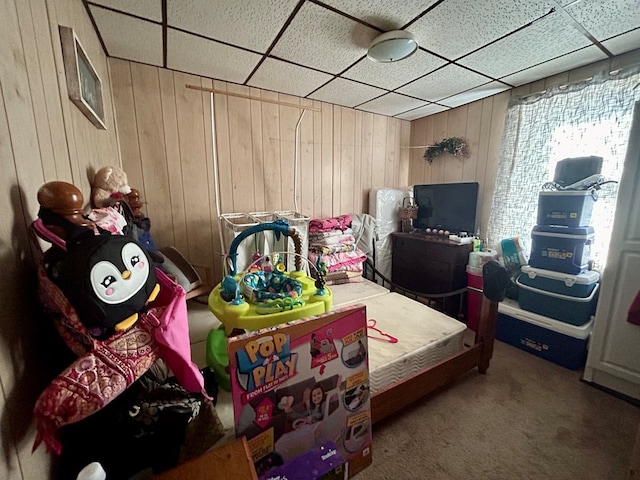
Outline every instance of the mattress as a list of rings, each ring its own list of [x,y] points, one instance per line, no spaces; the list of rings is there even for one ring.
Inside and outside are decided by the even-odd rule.
[[[397,344],[373,339],[372,336],[381,336],[374,331],[369,331],[369,355],[370,389],[373,393],[463,350],[463,339],[466,325],[418,302],[396,293],[389,293],[368,299],[362,302],[366,307],[368,320],[376,320],[376,328],[385,333],[398,339]]]
[[[363,282],[331,286],[335,309],[354,304],[362,304],[366,306],[368,320],[376,320],[376,328],[398,339],[397,344],[373,339],[371,336],[378,336],[377,332],[369,331],[369,353],[370,391],[374,393],[400,380],[453,355],[464,348],[463,339],[466,325],[418,302],[396,293],[392,293],[387,289],[364,278]],[[220,389],[216,410],[225,428],[225,436],[215,445],[221,445],[230,441],[234,436],[233,410],[230,393]]]

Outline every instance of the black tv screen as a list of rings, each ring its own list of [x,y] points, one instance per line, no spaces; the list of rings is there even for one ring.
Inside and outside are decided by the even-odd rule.
[[[451,183],[420,185],[414,185],[414,198],[418,206],[418,216],[413,222],[413,227],[420,230],[432,229],[447,230],[452,234],[458,234],[465,231],[468,235],[473,235],[475,231],[476,212],[479,183],[475,182]]]

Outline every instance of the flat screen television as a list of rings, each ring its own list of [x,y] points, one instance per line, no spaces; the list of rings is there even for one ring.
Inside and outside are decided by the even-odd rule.
[[[414,198],[419,208],[417,218],[413,222],[413,227],[420,230],[435,229],[447,230],[452,234],[458,234],[465,231],[469,236],[475,234],[476,213],[479,183],[475,182],[467,182],[465,183],[453,183],[414,185]]]

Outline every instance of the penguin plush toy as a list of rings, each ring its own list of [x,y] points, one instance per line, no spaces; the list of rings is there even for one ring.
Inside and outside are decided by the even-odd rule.
[[[147,304],[155,299],[160,289],[152,261],[142,246],[129,235],[95,235],[84,235],[74,241],[67,241],[67,254],[50,269],[50,276],[67,297],[91,335],[102,340],[115,332],[128,329],[137,321],[139,314]]]

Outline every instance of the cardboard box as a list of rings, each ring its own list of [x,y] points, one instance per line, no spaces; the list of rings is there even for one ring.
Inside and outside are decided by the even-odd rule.
[[[263,475],[329,442],[333,442],[347,463],[348,479],[371,464],[371,424],[366,313],[364,306],[354,306],[230,338],[229,343],[229,363],[236,435],[247,437],[258,475]]]

